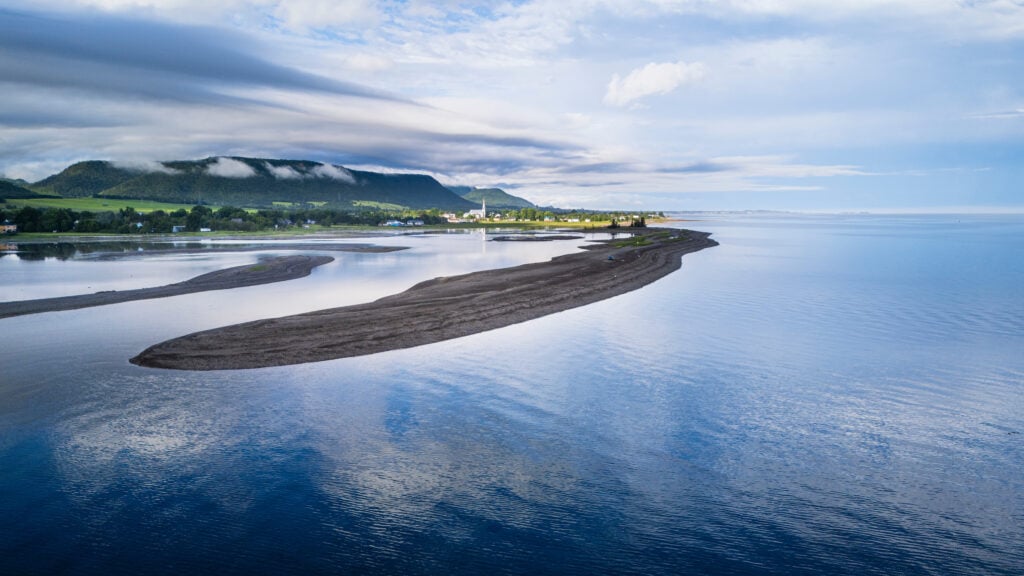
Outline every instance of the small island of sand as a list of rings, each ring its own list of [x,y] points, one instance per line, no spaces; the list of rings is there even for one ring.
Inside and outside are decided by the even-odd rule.
[[[0,302],[0,318],[47,312],[71,310],[155,298],[161,298],[206,291],[230,289],[290,280],[308,276],[315,267],[334,261],[331,256],[291,255],[262,260],[258,263],[227,268],[201,275],[185,281],[157,287],[116,291],[19,301]]]
[[[115,304],[139,300],[169,297],[206,291],[232,289],[291,280],[308,276],[314,268],[333,261],[331,256],[296,255],[261,259],[257,264],[238,266],[207,273],[182,282],[156,287],[116,291],[112,290],[86,294],[18,301],[0,302],[0,319],[23,315],[70,310]],[[405,247],[344,243],[309,243],[255,242],[251,244],[203,247],[190,247],[128,252],[99,252],[95,257],[101,260],[126,259],[145,257],[151,255],[254,252],[266,250],[351,252],[362,253],[381,253],[405,250]]]
[[[683,255],[718,245],[707,233],[683,230],[650,228],[629,230],[629,237],[589,244],[583,252],[557,257],[549,261],[425,281],[405,291],[368,303],[234,325],[191,334],[156,344],[130,360],[133,364],[148,367],[187,370],[218,370],[268,367],[337,359],[423,345],[503,327],[599,301],[640,288],[680,268]]]

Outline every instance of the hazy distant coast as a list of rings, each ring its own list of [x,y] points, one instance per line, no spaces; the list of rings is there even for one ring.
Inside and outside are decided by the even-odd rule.
[[[654,228],[630,230],[633,236],[588,245],[584,252],[557,257],[549,261],[425,281],[404,292],[369,303],[241,324],[191,334],[155,345],[130,360],[141,366],[188,370],[244,369],[313,362],[369,354],[437,342],[514,324],[587,304],[635,290],[680,268],[683,255],[718,245],[706,232]]]

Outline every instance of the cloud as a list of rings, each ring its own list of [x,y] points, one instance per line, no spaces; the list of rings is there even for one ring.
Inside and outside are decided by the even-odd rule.
[[[150,173],[179,174],[181,171],[168,167],[161,162],[152,160],[120,159],[111,162],[112,165],[118,168],[139,172]]]
[[[837,0],[826,2],[818,0],[636,0],[628,2],[578,2],[582,6],[589,6],[591,10],[606,9],[622,19],[636,18],[659,19],[677,17],[712,21],[716,24],[742,24],[736,30],[743,34],[746,26],[759,21],[774,26],[825,26],[838,33],[853,30],[877,32],[881,29],[900,30],[918,35],[935,35],[956,40],[968,38],[993,39],[1021,38],[1024,34],[1024,5],[1018,0]]]
[[[352,174],[343,168],[328,164],[319,164],[310,171],[310,173],[316,176],[334,179],[351,184],[355,184],[356,181]]]
[[[376,8],[375,3],[368,0],[283,0],[278,2],[274,11],[274,16],[282,21],[287,28],[299,31],[314,29],[337,28],[357,23],[362,24],[373,24],[379,19],[380,15]]]
[[[676,166],[668,166],[660,168],[656,171],[666,173],[694,174],[723,172],[734,169],[733,165],[723,163],[717,160],[704,160]]]
[[[279,178],[340,178],[332,162],[350,167],[424,172],[478,186],[508,182],[543,203],[601,192],[609,208],[628,198],[692,192],[768,191],[866,185],[905,168],[936,169],[922,145],[959,151],[971,145],[1008,159],[1020,144],[1022,82],[1014,56],[1024,35],[1024,5],[1014,0],[838,0],[824,4],[816,0],[531,0],[514,2],[323,0],[0,0],[0,43],[0,170],[40,178],[81,159],[244,157],[309,159],[325,165],[289,164],[257,171]],[[1014,180],[1020,168],[980,153],[965,165],[992,163],[999,186]]]
[[[268,162],[264,162],[263,166],[272,176],[278,179],[293,179],[324,178],[336,180],[352,184],[357,182],[350,172],[343,168],[328,164],[319,163],[306,171],[301,167],[285,165],[277,166]]]
[[[978,113],[969,115],[968,118],[987,120],[1015,120],[1024,118],[1024,108],[1016,108],[1018,109],[1004,110],[993,112]]]
[[[0,8],[0,77],[3,81],[42,87],[58,87],[182,102],[223,104],[253,101],[251,97],[234,95],[231,90],[265,87],[283,90],[321,92],[334,95],[395,101],[400,98],[362,85],[314,74],[274,63],[259,55],[266,48],[252,36],[224,29],[164,23],[121,16],[98,15],[93,13],[65,17],[4,11]]]
[[[346,56],[343,61],[350,69],[368,72],[378,72],[390,69],[395,67],[395,62],[390,58],[376,54],[362,53]]]
[[[611,173],[621,173],[628,172],[636,168],[635,164],[620,162],[583,162],[559,168],[554,172],[565,174],[589,174],[594,173],[598,174]]]
[[[274,177],[278,179],[300,179],[305,176],[290,166],[276,166],[268,162],[264,162],[265,169]]]
[[[617,106],[623,106],[641,98],[652,95],[663,95],[671,92],[681,85],[699,80],[705,75],[705,66],[700,63],[688,63],[679,61],[663,63],[650,63],[641,68],[634,69],[623,79],[616,73],[612,78],[607,87],[607,91],[604,98],[605,103]]]
[[[246,163],[231,158],[223,157],[218,157],[215,161],[207,166],[206,170],[209,175],[214,176],[228,178],[246,178],[256,176],[255,170]]]

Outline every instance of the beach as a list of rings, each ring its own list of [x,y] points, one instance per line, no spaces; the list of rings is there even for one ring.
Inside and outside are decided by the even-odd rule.
[[[233,370],[297,364],[357,356],[423,345],[491,330],[581,306],[635,290],[679,269],[684,255],[717,245],[708,233],[674,229],[644,228],[626,230],[620,238],[589,243],[582,252],[556,257],[549,261],[429,280],[400,293],[368,303],[234,325],[190,334],[154,345],[130,360],[134,364],[147,367],[186,370]]]

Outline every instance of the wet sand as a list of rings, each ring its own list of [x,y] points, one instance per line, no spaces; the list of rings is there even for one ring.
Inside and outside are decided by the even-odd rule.
[[[682,230],[653,228],[623,230],[638,235],[639,243],[621,239],[589,244],[584,252],[557,257],[549,261],[425,281],[401,293],[369,303],[235,325],[191,334],[155,345],[130,360],[135,364],[148,367],[189,370],[243,369],[287,365],[364,355],[427,344],[495,329],[599,301],[640,288],[680,268],[683,255],[718,245],[707,233]]]
[[[158,287],[118,291],[109,291],[80,295],[10,302],[0,302],[0,318],[46,312],[61,311],[113,304],[145,299],[159,298],[206,291],[230,289],[289,280],[308,276],[313,268],[335,260],[328,256],[291,255],[264,260],[257,263],[233,267],[204,274],[182,282]]]

